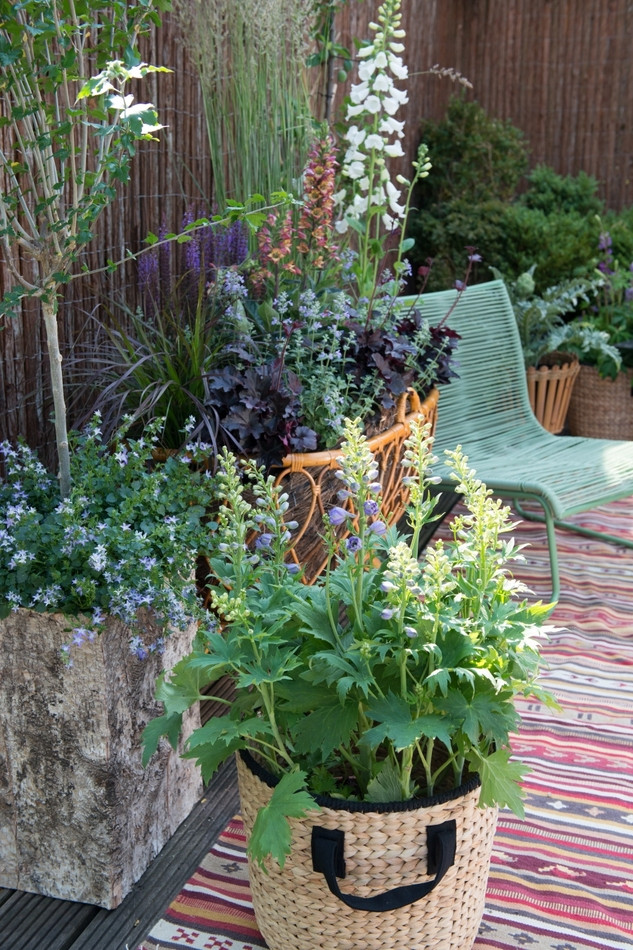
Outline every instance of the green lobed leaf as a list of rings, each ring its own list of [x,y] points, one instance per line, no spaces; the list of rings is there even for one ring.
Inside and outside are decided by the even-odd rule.
[[[195,764],[200,768],[202,777],[204,783],[209,782],[221,764],[240,749],[245,748],[246,744],[244,740],[236,737],[225,745],[216,745],[206,744],[184,753],[182,757],[195,760]]]
[[[413,719],[410,705],[401,697],[390,692],[386,697],[374,700],[369,703],[366,711],[368,716],[377,721],[378,725],[366,731],[361,740],[362,744],[374,749],[385,739],[389,739],[397,750],[405,749],[422,737],[436,738],[449,747],[451,738],[447,720],[443,716],[428,714]]]
[[[287,819],[291,817],[304,817],[307,812],[319,808],[314,799],[305,789],[306,775],[303,771],[298,770],[284,774],[274,789],[270,802],[259,810],[249,839],[248,854],[263,867],[265,859],[270,855],[283,867],[291,846],[291,829]]]
[[[525,811],[522,799],[524,794],[520,786],[520,782],[529,769],[520,763],[510,760],[511,751],[507,749],[500,749],[487,757],[483,757],[474,749],[467,757],[472,769],[478,773],[481,779],[481,791],[479,801],[480,806],[492,806],[509,807],[518,817],[525,818]]]
[[[301,719],[298,724],[293,730],[296,751],[300,754],[308,754],[319,749],[324,759],[336,748],[344,744],[349,746],[350,737],[357,723],[358,713],[357,703],[353,702],[342,703],[336,702],[332,705],[319,707]]]
[[[437,705],[454,721],[461,724],[461,729],[475,745],[483,735],[493,739],[499,745],[507,740],[508,733],[516,727],[519,717],[512,703],[508,701],[510,696],[509,692],[505,696],[497,694],[489,684],[477,689],[471,699],[458,690],[450,691],[447,697],[438,701]]]
[[[165,735],[173,748],[176,750],[182,724],[182,715],[178,713],[171,713],[157,717],[149,722],[142,733],[141,741],[143,746],[142,759],[142,764],[144,768],[157,749],[160,739]]]
[[[185,657],[174,666],[167,679],[164,674],[160,676],[157,683],[156,698],[164,704],[166,713],[183,713],[196,702],[204,698],[201,692],[201,687],[209,681],[203,670],[196,669],[191,663],[189,657]]]

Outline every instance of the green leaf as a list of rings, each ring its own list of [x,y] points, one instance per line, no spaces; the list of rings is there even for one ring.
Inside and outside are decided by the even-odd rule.
[[[524,776],[529,770],[519,762],[509,762],[511,751],[507,749],[500,749],[487,757],[482,757],[476,749],[469,753],[467,757],[472,769],[478,773],[482,782],[479,803],[482,807],[498,805],[502,807],[508,807],[519,817],[523,818],[525,814],[524,805],[522,800],[524,793],[519,784]]]
[[[337,702],[329,706],[318,708],[301,719],[293,731],[297,754],[308,754],[319,749],[324,759],[338,746],[349,743],[350,736],[356,725],[358,714],[357,703],[349,702],[343,705]]]
[[[377,775],[371,779],[367,786],[366,800],[373,802],[391,802],[403,800],[402,787],[399,772],[391,760],[387,760]]]
[[[269,723],[257,717],[243,720],[232,719],[228,716],[211,718],[200,728],[195,730],[189,738],[183,758],[194,759],[201,769],[203,781],[209,781],[219,766],[236,751],[247,746],[246,737],[268,736],[271,731]]]
[[[189,666],[186,658],[177,663],[171,672],[168,681],[164,674],[159,677],[156,690],[156,698],[164,704],[166,713],[183,713],[196,702],[204,698],[201,693],[200,685],[207,682],[206,678]]]
[[[203,781],[205,784],[209,782],[221,764],[241,748],[245,748],[246,744],[241,738],[235,738],[225,745],[202,745],[194,750],[183,753],[183,758],[195,760],[196,765],[200,768]]]
[[[228,716],[211,717],[203,726],[194,731],[187,741],[187,751],[198,750],[203,746],[228,746],[234,739],[246,736],[254,737],[258,735],[269,734],[271,730],[267,722],[256,717],[245,720],[232,719]]]
[[[306,812],[319,808],[312,796],[305,789],[306,775],[304,771],[297,770],[283,775],[276,787],[268,804],[259,809],[248,844],[248,854],[263,867],[266,856],[271,855],[283,867],[291,847],[291,829],[287,819],[291,817],[304,817]]]
[[[405,700],[390,692],[386,697],[372,701],[367,708],[367,714],[380,724],[367,731],[361,740],[362,744],[374,748],[387,737],[398,751],[410,746],[421,737],[436,738],[449,747],[451,739],[445,718],[438,715],[423,715],[413,720],[410,706]]]
[[[504,700],[504,696],[496,693],[490,685],[477,689],[471,699],[458,690],[451,691],[446,698],[438,701],[437,705],[454,721],[461,724],[460,727],[474,745],[478,743],[482,734],[495,740],[499,745],[506,741],[509,732],[516,727],[519,718],[512,703]]]
[[[296,615],[307,624],[310,635],[321,639],[335,647],[337,638],[332,626],[327,609],[327,602],[328,598],[326,590],[321,588],[311,588],[309,594],[309,603],[298,602],[295,607]]]
[[[439,665],[444,668],[453,669],[461,664],[463,659],[473,654],[475,649],[474,645],[468,635],[459,631],[451,628],[441,640],[441,660]]]
[[[415,239],[410,237],[404,240],[401,245],[401,249],[403,253],[409,251],[415,244]]]
[[[366,231],[366,226],[365,222],[352,218],[346,218],[349,228],[354,231],[362,235],[364,235]]]
[[[247,688],[251,686],[259,687],[265,683],[274,683],[288,678],[288,673],[299,664],[299,660],[292,654],[288,655],[288,647],[280,649],[272,646],[263,653],[261,662],[251,664],[248,672],[240,671],[237,681],[239,688]]]
[[[147,766],[148,762],[157,749],[160,739],[165,735],[173,748],[176,750],[182,724],[182,715],[178,713],[173,713],[160,716],[150,721],[142,732],[141,742],[143,746],[142,762],[143,767]]]
[[[6,68],[19,60],[22,51],[20,46],[13,47],[7,38],[0,36],[0,66]]]

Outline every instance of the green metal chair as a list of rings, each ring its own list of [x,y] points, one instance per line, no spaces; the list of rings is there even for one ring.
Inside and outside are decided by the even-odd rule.
[[[455,305],[457,291],[426,294],[420,301],[422,315],[432,324],[439,323],[454,306],[446,322],[462,336],[457,352],[459,378],[441,389],[434,451],[442,459],[444,450],[462,446],[472,468],[496,495],[513,500],[522,517],[546,523],[552,579],[553,600],[559,600],[560,589],[556,537],[557,527],[633,548],[633,539],[625,540],[578,526],[565,520],[571,515],[589,510],[610,501],[633,495],[633,442],[552,435],[537,422],[529,403],[523,355],[512,307],[502,280],[469,287]],[[434,474],[443,478],[441,489],[455,489],[442,461]],[[539,501],[544,515],[523,510],[519,502],[526,499]],[[404,298],[408,303],[417,298]]]

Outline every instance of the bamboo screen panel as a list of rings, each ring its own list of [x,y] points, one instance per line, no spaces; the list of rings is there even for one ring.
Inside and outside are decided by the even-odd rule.
[[[633,67],[629,49],[633,28],[633,4],[628,0],[403,0],[403,26],[407,32],[405,57],[410,69],[409,102],[400,116],[407,120],[406,158],[397,170],[406,174],[417,147],[420,123],[426,118],[440,119],[454,87],[450,81],[427,74],[429,66],[454,67],[474,85],[471,93],[492,115],[510,120],[525,132],[531,151],[531,164],[546,162],[565,175],[583,170],[599,179],[601,196],[616,210],[633,203]],[[155,102],[167,128],[160,133],[160,143],[143,144],[133,165],[132,179],[117,201],[99,220],[87,262],[91,268],[104,267],[108,259],[119,260],[127,248],[136,252],[148,231],[157,231],[162,224],[175,231],[189,203],[210,194],[211,180],[202,103],[196,77],[187,59],[175,25],[167,19],[146,53],[147,61],[171,67],[174,74],[148,77],[141,96]],[[52,439],[46,393],[47,371],[43,333],[36,307],[25,306],[22,319],[0,329],[0,439],[24,434],[31,444],[50,450]],[[91,340],[89,314],[123,292],[134,305],[134,268],[127,266],[117,273],[76,280],[67,289],[61,320],[64,340]],[[350,48],[353,36],[365,37],[377,7],[375,0],[350,0],[339,15],[338,39]],[[315,109],[319,109],[320,93],[315,88]],[[345,90],[337,90],[338,102]]]

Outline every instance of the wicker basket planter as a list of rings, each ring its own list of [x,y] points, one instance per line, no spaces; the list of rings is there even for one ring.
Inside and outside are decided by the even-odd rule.
[[[292,850],[282,870],[273,860],[263,870],[254,862],[249,863],[251,890],[258,926],[271,950],[427,950],[471,950],[483,913],[490,860],[497,817],[497,808],[478,808],[479,787],[476,779],[451,792],[409,802],[380,805],[318,798],[321,809],[292,821]],[[238,775],[242,813],[247,834],[251,832],[257,811],[270,799],[272,779],[248,755],[238,756]]]
[[[202,788],[199,770],[164,741],[145,769],[141,762],[141,731],[162,709],[154,697],[156,678],[161,669],[169,669],[190,650],[195,628],[170,634],[164,655],[140,661],[129,652],[129,631],[121,621],[109,617],[102,635],[75,652],[72,668],[62,664],[59,648],[70,639],[68,617],[19,609],[0,623],[0,886],[113,908],[118,905],[200,798]],[[186,713],[184,737],[200,724],[198,705]],[[151,640],[157,636],[147,623]]]
[[[568,414],[568,425],[571,435],[618,440],[633,440],[633,399],[631,393],[633,378],[633,369],[622,370],[614,379],[600,377],[596,368],[591,366],[581,365],[580,372],[573,391]]]
[[[335,474],[342,452],[338,449],[303,454],[290,454],[283,459],[275,480],[288,493],[290,506],[285,520],[298,522],[299,527],[293,534],[292,556],[295,562],[303,567],[305,579],[309,583],[315,580],[326,564],[327,554],[322,538],[324,513],[335,503],[335,497],[341,485]],[[439,391],[435,389],[422,401],[414,390],[410,390],[399,398],[394,421],[383,431],[370,435],[368,444],[378,463],[382,488],[382,510],[390,512],[389,524],[394,524],[402,517],[408,498],[408,490],[401,483],[401,463],[404,442],[411,432],[411,424],[416,420],[429,423],[433,432],[435,424]]]
[[[526,372],[529,398],[532,409],[540,424],[551,433],[559,434],[564,428],[575,381],[581,368],[577,358],[569,354],[555,352],[545,356],[538,366],[528,367]]]

